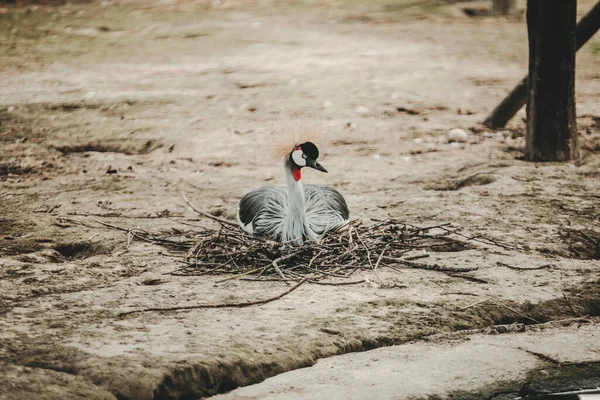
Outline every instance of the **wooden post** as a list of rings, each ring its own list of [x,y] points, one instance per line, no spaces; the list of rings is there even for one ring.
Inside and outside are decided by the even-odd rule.
[[[527,15],[529,46],[529,75],[528,86],[529,96],[527,104],[527,126],[525,158],[532,161],[567,161],[579,158],[575,106],[575,63],[576,41],[576,0],[528,0]]]
[[[482,123],[486,126],[493,129],[504,127],[509,120],[526,104],[528,96],[528,75],[517,84],[507,97],[503,99]],[[578,51],[600,28],[600,1],[577,23],[577,31],[576,38]]]

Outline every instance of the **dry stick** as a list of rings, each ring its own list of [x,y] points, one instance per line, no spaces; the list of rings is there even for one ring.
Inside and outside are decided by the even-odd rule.
[[[504,127],[509,120],[526,104],[528,97],[528,81],[529,77],[525,76],[514,88],[507,97],[503,99],[487,118],[483,121],[483,125],[493,129]],[[576,51],[580,49],[600,28],[600,1],[578,22],[576,29]]]
[[[299,282],[284,292],[276,296],[265,299],[258,300],[239,303],[204,304],[189,306],[180,306],[160,308],[161,307],[153,308],[149,308],[118,313],[118,316],[121,317],[137,313],[154,311],[158,312],[182,310],[201,309],[228,308],[242,308],[257,305],[265,304],[282,298],[295,290],[307,281],[306,277]]]
[[[391,261],[408,266],[408,267],[420,269],[430,270],[444,272],[454,272],[458,273],[463,272],[469,272],[473,271],[478,270],[478,267],[460,267],[452,268],[443,266],[436,264],[428,265],[430,264],[423,264],[417,263],[403,259],[396,258],[384,256],[383,258],[389,261]]]
[[[478,301],[470,304],[466,306],[458,308],[461,310],[465,310],[474,306],[487,302],[489,299],[490,298],[485,298],[483,299]]]
[[[446,271],[442,271],[446,274],[451,277],[463,279],[476,283],[487,284],[489,283],[489,281],[479,278],[468,275],[462,275],[459,273],[454,273]]]
[[[520,312],[501,302],[497,301],[496,300],[495,304],[502,306],[506,308],[516,314],[520,315],[520,316],[528,319],[536,323],[537,324],[541,324],[541,322],[533,318],[521,313]]]
[[[449,226],[451,226],[451,223],[442,223],[444,224],[440,224],[426,227],[421,228],[408,224],[406,224],[414,228],[416,228],[410,232],[413,234],[417,234],[415,233],[423,232],[438,228],[443,228]]]
[[[493,325],[488,327],[475,329],[462,330],[435,334],[423,337],[427,340],[432,340],[441,339],[450,336],[450,337],[457,336],[470,335],[478,333],[484,333],[492,328],[494,333],[509,333],[514,332],[517,330],[522,331],[523,329],[527,331],[529,326],[518,323],[514,323],[512,324]],[[554,325],[559,323],[562,324],[566,322],[570,322],[591,323],[591,321],[585,317],[579,317],[575,318],[571,318],[555,320],[551,320],[537,325],[529,325],[535,327],[541,326]]]
[[[428,254],[423,254],[421,255],[417,255],[404,257],[403,259],[406,260],[414,260],[418,259],[427,258],[431,256]]]
[[[459,236],[463,237],[468,240],[471,240],[488,245],[495,245],[495,246],[503,248],[507,250],[514,250],[514,248],[503,244],[483,236],[479,235],[474,236],[470,237],[466,235],[453,231],[448,231]]]
[[[230,280],[234,279],[257,272],[261,271],[261,272],[268,268],[268,264],[267,266],[256,268],[230,277],[214,282],[217,283],[221,283]]]
[[[430,341],[449,338],[452,337],[470,335],[481,333],[486,333],[493,332],[496,334],[501,333],[505,333],[522,332],[525,328],[525,324],[514,323],[512,324],[508,324],[494,325],[483,328],[472,329],[455,331],[438,333],[423,337],[425,340]]]
[[[317,257],[322,254],[325,250],[322,250],[313,257],[311,259],[308,264],[309,269],[310,268]]]
[[[438,294],[440,295],[458,295],[475,296],[479,296],[478,294],[466,292],[459,291],[455,291],[443,292],[443,291]]]
[[[359,240],[363,245],[367,253],[367,258],[370,265],[371,269],[373,269],[373,265],[371,261],[370,252],[369,248],[367,247],[365,243],[362,239],[360,235],[356,232]]]
[[[462,179],[456,183],[452,190],[457,190],[461,188],[466,184],[468,180],[477,176],[486,174],[490,175],[494,175],[494,172],[498,170],[495,169],[493,169],[495,170],[478,172],[470,175],[463,179]]]
[[[384,267],[391,269],[397,272],[401,273],[403,272],[402,269],[391,265],[385,265]]]
[[[238,227],[238,224],[232,221],[218,217],[200,210],[200,209],[196,208],[189,200],[185,192],[181,190],[180,194],[182,198],[188,206],[191,209],[198,214],[205,217],[226,225]]]
[[[5,193],[10,194],[15,197],[18,196],[34,196],[51,195],[55,195],[68,192],[86,190],[86,189],[95,188],[99,186],[103,186],[106,184],[101,183],[93,184],[62,189],[63,190],[49,191],[44,192],[26,193]],[[119,187],[112,190],[120,190],[125,187]]]
[[[480,235],[475,235],[477,236],[469,237],[464,236],[469,240],[477,241],[477,242],[489,245],[494,245],[498,247],[504,248],[506,250],[515,250],[515,248],[501,243],[487,237]]]
[[[563,297],[566,303],[572,312],[575,317],[581,317],[580,313],[576,312],[573,306],[568,298],[565,293],[563,293]]]
[[[169,244],[182,246],[184,244],[180,242],[175,242],[167,239],[161,238],[156,239],[153,235],[148,232],[135,228],[126,228],[100,221],[96,220],[95,222],[104,226],[114,229],[120,230],[126,232],[134,237],[146,242],[157,244],[161,243],[162,244],[169,243]],[[144,233],[152,237],[152,238],[145,237],[136,232],[136,230]]]
[[[449,224],[441,224],[430,228],[437,228],[442,229],[450,234],[454,234],[458,236],[462,237],[468,240],[471,240],[488,245],[494,245],[505,249],[512,250],[515,248],[503,244],[483,236],[479,235],[474,236],[470,237],[466,235],[460,233],[454,230],[449,229],[444,226]],[[406,224],[414,228],[419,228],[414,226],[414,225]]]
[[[591,237],[583,231],[580,231],[581,234],[592,243],[597,247],[600,248],[600,242]]]
[[[384,248],[379,256],[373,269],[375,273],[383,257],[385,252],[388,248],[390,244],[388,242]]]
[[[548,264],[549,265],[543,265],[538,267],[528,268],[512,266],[501,262],[499,262],[495,263],[499,266],[508,268],[510,269],[522,271],[537,270],[549,268],[553,268],[553,266]]]
[[[287,279],[279,267],[278,268],[277,262],[278,260],[281,261],[284,259],[290,258],[289,255],[287,256],[280,257],[272,261],[272,265],[277,273],[281,278],[285,282]]]
[[[259,278],[240,278],[240,281],[257,282],[282,282],[282,278],[263,278],[257,279]],[[286,281],[296,282],[300,280],[302,279],[291,278],[287,278]],[[308,280],[309,283],[312,283],[312,281]]]
[[[118,212],[108,213],[87,213],[67,212],[67,215],[74,216],[91,217],[114,218],[138,219],[153,219],[168,218],[163,215],[137,215],[139,216],[133,215],[125,215]],[[181,217],[181,215],[173,215],[176,216]]]
[[[352,247],[353,249],[354,243],[353,245],[352,228],[354,227],[350,226],[348,230],[349,241],[348,242],[348,250],[349,252]]]
[[[337,286],[355,285],[356,284],[364,283],[366,281],[363,279],[360,280],[347,282],[323,282],[310,280],[309,283],[314,284],[320,285]]]

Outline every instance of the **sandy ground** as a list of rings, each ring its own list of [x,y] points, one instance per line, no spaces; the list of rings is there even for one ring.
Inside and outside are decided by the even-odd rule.
[[[533,164],[519,160],[523,146],[523,109],[503,132],[490,132],[478,123],[526,72],[526,31],[523,17],[470,19],[462,14],[459,4],[385,2],[223,2],[216,8],[205,2],[105,2],[82,5],[0,8],[0,255],[0,399],[107,399],[194,398],[228,391],[339,354],[422,340],[430,335],[516,322],[530,324],[600,314],[600,75],[597,36],[577,54],[577,113],[584,157],[574,164]],[[139,308],[252,300],[286,290],[282,282],[217,281],[224,277],[179,277],[168,274],[180,266],[181,256],[131,238],[98,222],[157,232],[190,232],[190,225],[213,226],[186,208],[177,191],[181,186],[201,209],[231,217],[242,194],[262,184],[284,182],[280,163],[268,156],[268,133],[288,124],[316,124],[326,132],[319,144],[328,174],[304,173],[305,181],[329,184],[344,193],[353,216],[366,222],[392,216],[419,226],[452,223],[466,235],[492,239],[498,246],[475,242],[463,251],[433,252],[422,262],[450,267],[478,267],[465,275],[406,268],[364,274],[365,284],[338,287],[307,284],[278,301],[250,308],[135,314],[122,319],[117,313]],[[447,143],[446,132],[456,126],[470,133],[467,143]],[[594,2],[581,1],[580,15]]]

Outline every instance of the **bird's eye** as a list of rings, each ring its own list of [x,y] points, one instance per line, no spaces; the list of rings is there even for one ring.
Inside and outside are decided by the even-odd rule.
[[[307,155],[303,153],[302,156],[304,159],[307,159]]]

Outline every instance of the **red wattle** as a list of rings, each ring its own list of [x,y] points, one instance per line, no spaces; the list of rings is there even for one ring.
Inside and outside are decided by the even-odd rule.
[[[295,167],[291,169],[292,175],[295,180],[295,181],[299,181],[301,178],[301,170],[299,168],[295,168]]]

